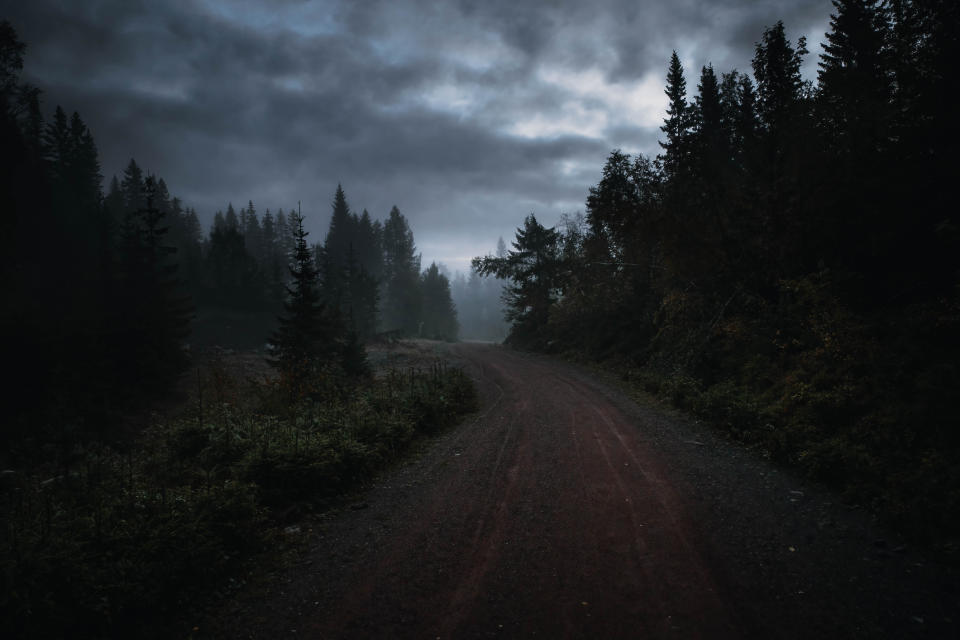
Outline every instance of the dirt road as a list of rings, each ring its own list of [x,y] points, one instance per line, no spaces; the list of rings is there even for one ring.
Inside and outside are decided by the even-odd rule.
[[[681,417],[638,405],[574,366],[490,346],[455,345],[451,352],[477,380],[482,406],[478,413],[434,443],[417,459],[387,474],[353,507],[315,524],[306,560],[280,577],[269,594],[237,599],[222,615],[218,634],[243,637],[372,638],[570,638],[943,637],[956,631],[951,616],[956,597],[940,570],[904,548],[859,512],[775,469],[759,458]]]

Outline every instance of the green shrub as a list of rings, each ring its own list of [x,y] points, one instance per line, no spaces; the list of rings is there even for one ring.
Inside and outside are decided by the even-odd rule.
[[[202,414],[148,427],[134,444],[123,451],[105,445],[87,444],[70,455],[71,467],[38,467],[6,476],[0,490],[0,586],[0,612],[6,637],[144,637],[153,629],[156,637],[169,637],[169,621],[233,572],[237,560],[259,551],[273,519],[298,502],[321,507],[336,496],[359,485],[403,451],[418,434],[434,434],[477,405],[472,381],[460,371],[437,365],[425,372],[397,372],[378,380],[369,379],[357,387],[325,393],[316,384],[295,403],[285,405],[280,397],[290,390],[267,380],[252,392],[262,400],[259,408],[222,402],[206,407]]]

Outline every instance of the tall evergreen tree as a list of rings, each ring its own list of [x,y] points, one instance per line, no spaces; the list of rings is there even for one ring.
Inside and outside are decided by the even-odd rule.
[[[686,97],[686,82],[682,65],[676,51],[672,51],[667,77],[667,85],[665,91],[668,98],[667,116],[661,129],[666,137],[666,141],[659,144],[664,150],[663,163],[666,174],[671,176],[681,173],[685,164],[685,157],[687,153],[687,144],[690,125],[689,107]]]
[[[332,215],[324,246],[327,258],[335,268],[343,268],[347,263],[352,246],[355,252],[356,222],[351,213],[342,186],[338,184],[332,205]]]
[[[262,306],[264,292],[260,286],[259,274],[256,262],[247,249],[245,239],[240,229],[238,216],[230,205],[226,215],[216,213],[205,257],[205,291],[204,299],[215,306],[238,309],[256,309]]]
[[[224,223],[227,229],[235,231],[242,237],[243,231],[237,214],[231,203],[229,203],[224,217]]]
[[[787,39],[783,22],[779,21],[772,27],[765,29],[761,41],[755,45],[755,54],[752,63],[757,84],[758,101],[760,120],[772,136],[779,137],[793,124],[798,115],[798,106],[802,97],[803,82],[800,71],[803,57],[807,52],[805,37],[800,37],[795,48]]]
[[[458,332],[457,312],[452,300],[449,280],[440,270],[435,262],[421,275],[422,305],[422,314],[421,325],[419,333],[423,337],[434,339],[450,341],[456,340]]]
[[[758,226],[764,231],[760,250],[766,254],[762,259],[774,281],[803,268],[813,255],[807,248],[817,233],[818,221],[813,215],[803,215],[800,210],[816,212],[816,207],[802,201],[812,193],[806,181],[814,181],[811,172],[817,170],[814,140],[810,133],[809,107],[800,70],[803,56],[807,53],[804,37],[799,38],[795,48],[787,38],[783,22],[779,21],[772,27],[765,29],[760,42],[756,44],[752,63],[757,84],[757,105],[762,131],[755,171],[759,185],[757,193]]]
[[[866,153],[873,155],[879,145],[885,145],[889,139],[884,130],[889,117],[889,103],[891,95],[890,79],[888,73],[889,65],[885,59],[886,24],[878,0],[832,0],[836,11],[831,17],[831,29],[827,34],[819,64],[818,114],[826,134],[825,139],[835,153],[856,155]]]
[[[124,214],[135,213],[146,208],[146,201],[144,179],[143,172],[132,157],[126,169],[124,170],[123,177],[120,183],[121,191],[123,198]]]
[[[306,241],[308,234],[304,229],[302,216],[292,212],[290,218],[294,248],[289,265],[290,283],[286,288],[287,298],[284,304],[284,312],[279,319],[279,327],[271,337],[273,365],[295,378],[313,375],[336,361],[340,351],[341,330],[322,301],[317,271],[311,250]]]
[[[121,281],[118,317],[118,333],[121,337],[115,355],[126,379],[144,380],[149,393],[161,392],[180,373],[187,362],[182,347],[189,330],[191,307],[189,301],[183,293],[177,275],[178,266],[173,258],[176,249],[166,244],[165,214],[155,206],[157,187],[155,178],[149,175],[143,182],[144,208],[127,214],[121,256]]]
[[[384,268],[382,325],[384,330],[401,332],[406,335],[416,335],[418,331],[421,303],[419,286],[420,258],[416,253],[413,235],[404,216],[395,205],[391,210],[383,229]]]
[[[553,228],[544,228],[531,213],[525,219],[523,227],[517,229],[516,238],[506,258],[491,256],[474,259],[472,263],[480,275],[493,275],[508,280],[504,295],[506,319],[513,324],[508,340],[521,344],[545,346],[543,329],[547,326],[550,310],[558,298],[561,288],[561,266],[558,254],[559,233]]]
[[[242,222],[243,233],[247,249],[251,256],[257,263],[260,270],[264,266],[262,260],[263,246],[262,230],[258,216],[252,200],[250,200],[247,207],[244,211]]]
[[[383,271],[382,227],[379,222],[374,222],[365,208],[358,220],[356,251],[359,264],[371,277],[377,280],[382,279]]]
[[[728,136],[724,130],[724,121],[719,82],[711,65],[703,66],[693,109],[697,149],[697,154],[707,162],[701,165],[701,174],[706,171],[716,172],[721,164],[730,156],[727,147]]]
[[[594,257],[599,260],[623,261],[625,252],[632,240],[634,232],[639,222],[640,210],[632,173],[631,156],[615,149],[609,156],[603,169],[601,181],[597,186],[591,188],[587,200],[587,221],[593,241],[593,247],[604,247]]]

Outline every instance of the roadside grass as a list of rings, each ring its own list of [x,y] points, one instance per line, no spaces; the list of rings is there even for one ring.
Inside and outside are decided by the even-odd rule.
[[[752,370],[746,379],[719,380],[710,385],[682,372],[671,373],[618,360],[593,361],[592,366],[614,375],[631,392],[644,394],[700,419],[728,438],[745,444],[776,463],[800,470],[807,478],[838,491],[845,502],[865,507],[918,546],[932,551],[941,562],[955,567],[960,565],[960,453],[954,448],[936,447],[936,439],[920,437],[914,421],[925,418],[919,411],[911,413],[908,407],[898,407],[880,397],[883,388],[871,395],[856,380],[827,367],[791,370],[785,375],[756,376]],[[588,364],[590,360],[568,354],[568,358]]]
[[[477,405],[474,385],[462,371],[437,363],[423,370],[391,371],[358,384],[348,384],[334,376],[291,387],[274,378],[234,380],[223,366],[213,366],[203,381],[208,404],[198,403],[178,417],[155,423],[124,448],[101,443],[79,444],[56,465],[36,463],[3,473],[0,489],[0,578],[3,582],[0,603],[4,637],[169,637],[172,625],[230,579],[244,560],[262,552],[291,513],[326,508],[402,455],[418,439],[448,427]]]

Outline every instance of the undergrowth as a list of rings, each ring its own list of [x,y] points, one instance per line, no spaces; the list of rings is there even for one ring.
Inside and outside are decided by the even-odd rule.
[[[440,431],[474,408],[477,399],[471,381],[461,371],[438,364],[426,371],[392,372],[381,378],[347,386],[322,376],[293,390],[281,380],[246,381],[241,393],[226,393],[224,371],[213,371],[217,388],[207,394],[217,401],[151,427],[124,449],[100,443],[79,444],[55,465],[33,464],[27,468],[3,471],[0,492],[0,578],[3,582],[0,609],[5,637],[167,637],[170,625],[206,593],[228,578],[240,560],[260,551],[270,531],[297,507],[320,508],[361,483],[402,454],[414,439]]]
[[[955,302],[915,305],[895,317],[888,309],[872,315],[851,312],[830,297],[830,288],[816,277],[780,283],[785,293],[779,308],[727,313],[727,317],[685,343],[698,345],[696,351],[657,358],[682,341],[673,335],[649,357],[606,359],[605,367],[618,371],[630,383],[704,420],[732,438],[758,448],[775,461],[800,470],[812,479],[839,491],[847,502],[865,506],[916,544],[931,550],[947,564],[960,564],[960,433],[957,429],[956,391],[960,373],[955,357],[960,314]],[[683,325],[700,330],[694,322]]]

